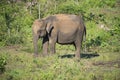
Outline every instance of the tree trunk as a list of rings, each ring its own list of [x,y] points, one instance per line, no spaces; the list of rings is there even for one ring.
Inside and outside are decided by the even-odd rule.
[[[38,7],[39,17],[40,20],[40,3],[38,3]]]

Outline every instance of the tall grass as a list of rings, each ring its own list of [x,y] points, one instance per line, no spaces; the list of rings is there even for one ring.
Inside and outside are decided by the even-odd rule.
[[[6,57],[5,59],[6,63],[4,67],[5,67],[5,71],[4,72],[1,76],[0,74],[1,80],[11,79],[14,80],[51,80],[108,80],[110,79],[115,80],[119,80],[120,78],[118,75],[120,74],[119,63],[116,62],[120,59],[119,57],[120,55],[119,53],[99,53],[99,56],[89,57],[81,57],[81,61],[77,63],[75,59],[74,61],[74,57],[59,57],[63,55],[70,54],[67,52],[72,52],[71,54],[72,56],[73,52],[72,50],[66,50],[66,52],[58,52],[54,55],[45,57],[40,56],[36,58],[33,57],[33,54],[31,54],[28,52],[21,50],[24,47],[20,48],[14,49],[12,48],[10,49],[8,48],[1,50],[0,55],[2,55]],[[89,53],[87,53],[86,56],[89,55]],[[113,60],[116,63],[112,63]],[[101,64],[103,63],[104,65]],[[109,61],[109,65],[108,63]],[[64,54],[65,53],[67,54]]]

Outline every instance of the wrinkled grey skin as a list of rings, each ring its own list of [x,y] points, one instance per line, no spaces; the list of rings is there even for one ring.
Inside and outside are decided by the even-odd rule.
[[[56,43],[63,44],[73,44],[75,46],[76,50],[75,57],[79,59],[80,59],[80,52],[84,33],[86,36],[86,30],[85,26],[81,17],[75,15],[59,14],[55,14],[57,15],[53,15],[40,20],[35,20],[32,26],[33,36],[34,52],[36,56],[38,53],[37,43],[39,38],[43,38],[42,46],[43,48],[43,53],[44,55],[48,55],[48,45],[49,47],[50,54],[54,54],[55,52],[55,45]]]

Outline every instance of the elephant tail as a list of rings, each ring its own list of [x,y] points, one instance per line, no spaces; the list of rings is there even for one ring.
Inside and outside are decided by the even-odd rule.
[[[86,41],[86,27],[84,25],[84,39],[82,40]]]
[[[86,53],[87,52],[86,43],[86,26],[84,26],[84,34],[83,41],[85,42],[84,47],[84,52]]]

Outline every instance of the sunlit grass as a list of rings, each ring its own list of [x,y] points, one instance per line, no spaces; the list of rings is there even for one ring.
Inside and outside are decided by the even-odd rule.
[[[24,47],[20,48],[16,48],[6,49],[8,48],[1,49],[0,55],[4,55],[5,56],[7,60],[6,59],[7,64],[5,66],[5,71],[1,76],[0,74],[1,80],[11,80],[9,79],[16,80],[119,80],[120,78],[118,75],[120,74],[120,63],[105,63],[108,62],[120,60],[119,55],[120,57],[120,54],[118,53],[98,53],[99,55],[100,56],[86,57],[90,54],[96,54],[94,53],[88,53],[85,55],[81,57],[81,61],[79,62],[75,61],[74,56],[72,57],[59,57],[70,54],[68,55],[73,55],[74,53],[74,51],[70,50],[66,50],[66,49],[62,51],[61,49],[61,51],[58,49],[56,54],[49,56],[44,57],[40,56],[36,58],[34,58],[32,52],[31,54],[26,51],[23,50]],[[82,56],[84,54],[83,52]],[[100,64],[103,63],[103,65]]]

